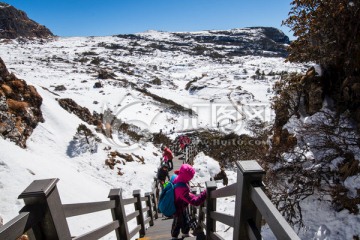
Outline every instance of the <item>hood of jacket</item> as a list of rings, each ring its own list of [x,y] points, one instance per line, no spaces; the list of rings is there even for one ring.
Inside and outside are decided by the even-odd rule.
[[[195,174],[195,170],[191,165],[187,164],[182,164],[180,168],[178,174],[178,175],[174,181],[174,183],[182,182],[187,183],[193,178]]]

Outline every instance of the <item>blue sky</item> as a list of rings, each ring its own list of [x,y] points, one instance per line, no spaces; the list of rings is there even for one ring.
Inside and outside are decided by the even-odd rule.
[[[176,31],[223,30],[246,27],[259,26],[275,27],[280,29],[293,40],[293,36],[287,27],[281,26],[281,22],[286,19],[291,7],[290,0],[3,0],[7,3],[17,8],[26,12],[29,18],[49,28],[55,35],[62,36],[102,36],[131,33],[143,32],[149,30]]]

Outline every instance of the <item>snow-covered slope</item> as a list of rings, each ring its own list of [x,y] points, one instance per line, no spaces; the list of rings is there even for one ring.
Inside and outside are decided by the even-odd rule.
[[[269,101],[273,95],[272,86],[283,72],[304,72],[305,66],[285,63],[280,50],[259,48],[250,56],[251,49],[241,49],[240,39],[255,43],[254,39],[262,34],[262,30],[256,29],[237,30],[227,31],[187,33],[170,33],[153,31],[132,35],[123,35],[103,37],[83,37],[59,38],[49,41],[8,42],[0,44],[0,55],[11,72],[35,87],[43,98],[42,110],[45,122],[39,124],[27,142],[27,149],[22,149],[7,140],[0,138],[0,214],[6,222],[16,215],[24,204],[16,198],[34,179],[59,178],[58,186],[63,203],[69,203],[106,200],[110,188],[122,188],[129,197],[134,189],[141,189],[143,193],[151,190],[151,184],[159,163],[160,149],[145,139],[137,142],[113,131],[111,139],[95,131],[95,126],[87,124],[74,115],[65,110],[58,104],[57,99],[69,98],[92,112],[103,113],[108,109],[122,121],[136,125],[146,132],[166,132],[173,138],[184,131],[200,128],[217,129],[227,132],[247,133],[246,128],[247,121],[259,116],[263,121],[273,121],[273,115]],[[75,150],[71,143],[80,123],[86,125],[102,142],[95,142],[95,151],[80,150],[73,154]],[[108,221],[111,217],[109,213],[99,213],[98,222],[94,222],[85,218],[80,221],[69,219],[72,235],[77,235]],[[116,151],[123,153],[132,153],[145,158],[144,163],[137,161],[116,164],[113,170],[104,163],[111,151]],[[200,154],[197,161],[198,177],[194,180],[200,182],[209,179],[211,172],[219,166]],[[138,89],[145,89],[150,93],[172,101],[196,112],[192,115],[179,111]],[[114,77],[105,79],[98,73],[103,70]],[[238,40],[230,40],[219,36],[237,35]],[[228,169],[229,177],[235,171]],[[94,86],[99,83],[100,88]],[[314,237],[315,232],[309,234]]]

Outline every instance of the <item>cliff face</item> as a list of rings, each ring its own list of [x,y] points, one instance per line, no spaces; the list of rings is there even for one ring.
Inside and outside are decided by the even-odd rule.
[[[40,107],[42,103],[42,98],[33,86],[29,85],[23,80],[19,79],[13,74],[9,73],[2,59],[0,57],[0,136],[6,139],[9,139],[21,147],[25,148],[27,139],[31,134],[38,123],[44,121]]]
[[[5,3],[0,3],[0,39],[14,39],[19,37],[28,38],[46,38],[54,36],[52,32],[47,28],[45,26],[41,25],[30,19],[28,17],[26,13],[22,11],[17,9],[12,6]]]

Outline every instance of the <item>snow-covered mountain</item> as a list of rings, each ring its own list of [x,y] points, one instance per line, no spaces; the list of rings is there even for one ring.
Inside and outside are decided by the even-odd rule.
[[[271,87],[286,72],[305,72],[307,66],[284,62],[285,50],[288,38],[276,29],[259,27],[221,31],[206,31],[190,33],[175,33],[152,31],[137,34],[100,37],[86,37],[56,38],[48,40],[4,41],[0,44],[0,55],[10,72],[34,86],[43,99],[41,107],[44,123],[39,123],[27,141],[27,148],[22,149],[8,139],[0,138],[0,215],[6,222],[16,215],[24,204],[16,198],[34,179],[59,178],[58,188],[63,203],[70,203],[105,200],[110,188],[122,188],[129,197],[134,189],[141,189],[143,193],[151,190],[151,184],[159,164],[160,152],[159,146],[153,143],[153,133],[163,132],[173,139],[181,133],[200,129],[219,130],[227,133],[248,134],[248,123],[257,117],[266,122],[275,120],[270,100],[275,95]],[[218,172],[220,166],[202,153],[196,159],[197,178],[193,181],[202,183]],[[300,234],[303,239],[325,239],[323,234],[317,235],[319,228],[324,229],[328,221],[322,218],[325,208],[314,214]],[[97,224],[86,218],[69,219],[72,235],[77,235],[110,220],[110,214],[100,213]],[[348,239],[355,234],[356,230],[342,231],[345,226],[344,219],[333,218],[331,224],[333,233],[339,232]],[[219,204],[224,212],[232,213],[231,199],[226,199],[226,204]],[[235,181],[234,169],[230,168],[226,170],[230,183]],[[360,218],[350,218],[350,224],[360,223]],[[264,231],[268,240],[272,238],[265,226]],[[328,239],[342,239],[335,234]],[[227,230],[219,226],[219,232]],[[84,135],[90,130],[91,134]]]

